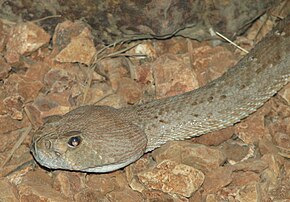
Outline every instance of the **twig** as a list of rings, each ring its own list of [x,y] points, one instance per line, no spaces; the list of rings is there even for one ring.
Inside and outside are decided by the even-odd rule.
[[[53,16],[48,16],[38,19],[30,21],[33,22],[39,22],[47,19],[54,18],[59,18],[63,16],[59,15],[51,15]]]
[[[121,44],[125,43],[125,40],[121,40],[116,42],[115,42],[103,48],[99,51],[97,52],[93,58],[90,66],[91,72],[88,79],[87,85],[84,90],[84,94],[82,102],[83,105],[85,103],[86,97],[90,88],[93,76],[93,73],[96,69],[98,62],[106,58],[111,58],[124,56],[129,57],[143,57],[147,55],[142,54],[136,54],[134,55],[130,54],[126,54],[127,51],[130,50],[140,44],[142,42],[137,43],[132,46],[127,47],[118,51],[112,53],[104,54],[103,56],[99,57],[100,54],[111,47],[115,47],[117,44]]]
[[[26,129],[25,131],[18,140],[13,147],[9,154],[0,167],[1,170],[11,158],[14,153],[19,146],[21,145],[24,140],[28,135],[30,132],[32,128],[31,123]]]
[[[229,39],[218,32],[216,31],[215,33],[220,37],[224,39],[225,40],[239,49],[248,54],[249,52],[243,48],[239,46],[235,43]]]

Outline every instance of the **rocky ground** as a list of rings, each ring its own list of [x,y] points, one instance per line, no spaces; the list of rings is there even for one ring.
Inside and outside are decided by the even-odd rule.
[[[34,129],[42,125],[47,116],[66,113],[77,106],[87,104],[108,105],[118,108],[178,94],[197,88],[220,76],[238,61],[245,53],[227,44],[215,41],[199,42],[189,39],[176,37],[165,40],[153,40],[118,43],[107,47],[95,46],[90,27],[82,22],[65,21],[58,24],[53,34],[49,34],[35,22],[14,23],[3,20],[0,23],[0,134],[0,163],[0,201],[153,201],[282,201],[290,201],[290,107],[290,84],[285,87],[254,114],[232,127],[186,141],[170,142],[152,152],[145,155],[139,160],[124,169],[106,174],[88,174],[76,172],[46,170],[34,162],[29,150]],[[236,43],[248,50],[272,28],[275,19],[267,18],[267,13],[254,23],[244,35],[236,39]]]

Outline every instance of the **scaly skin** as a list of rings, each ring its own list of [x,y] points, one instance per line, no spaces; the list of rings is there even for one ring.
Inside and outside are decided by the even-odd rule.
[[[90,172],[109,172],[123,167],[137,160],[146,152],[151,151],[170,140],[181,140],[197,136],[232,125],[254,112],[286,84],[290,79],[290,16],[277,25],[246,57],[222,76],[203,87],[183,94],[135,106],[118,109],[102,106],[85,106],[77,108],[51,123],[47,123],[36,132],[32,147],[32,152],[36,160],[43,166],[54,169],[63,169]]]

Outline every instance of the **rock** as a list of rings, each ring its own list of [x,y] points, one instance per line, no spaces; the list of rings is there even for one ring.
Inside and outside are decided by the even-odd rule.
[[[253,115],[248,117],[240,122],[235,128],[235,133],[244,143],[248,144],[252,144],[256,143],[265,136],[268,132],[267,128],[264,125],[264,116],[270,110],[269,106],[266,106],[270,103],[266,103],[263,107],[257,110]]]
[[[142,158],[138,159],[137,161],[132,164],[131,164],[125,168],[127,181],[131,188],[136,191],[141,192],[146,191],[146,189],[142,183],[138,180],[137,174],[141,172],[145,171],[156,165],[156,162],[151,159],[150,156],[145,154]]]
[[[8,63],[12,64],[18,62],[20,54],[21,55],[26,55],[31,53],[43,46],[48,45],[48,44],[50,40],[50,35],[43,30],[42,28],[35,24],[31,22],[24,22],[26,23],[22,23],[18,24],[12,28],[9,35],[8,36],[6,47],[7,53],[6,51],[5,57],[8,62]]]
[[[175,161],[181,163],[191,166],[206,172],[217,169],[219,166],[225,162],[225,157],[221,151],[217,149],[198,144],[193,144],[189,142],[174,142],[174,141],[166,144],[158,149],[153,151],[152,155],[157,162],[161,162],[165,159],[170,159]]]
[[[235,162],[240,161],[246,157],[250,151],[250,147],[249,146],[245,144],[240,141],[234,140],[229,140],[220,145],[220,147],[219,147],[223,153],[226,157],[228,161],[233,161]]]
[[[258,183],[251,183],[246,185],[240,189],[238,195],[234,198],[237,200],[241,202],[256,202],[260,201],[261,198],[260,187]]]
[[[88,25],[81,21],[76,21],[74,22],[67,20],[63,22],[58,24],[57,25],[54,31],[54,34],[52,39],[53,45],[53,50],[52,55],[56,55],[70,43],[72,38],[79,36],[80,34],[84,29],[88,27]]]
[[[0,201],[15,202],[19,201],[19,196],[17,192],[16,186],[12,185],[14,184],[9,183],[7,179],[5,178],[0,178]]]
[[[290,148],[290,138],[289,134],[284,133],[280,132],[278,132],[272,135],[273,139],[273,142],[275,142],[275,145],[286,149],[286,148]]]
[[[157,56],[156,49],[153,44],[152,41],[144,41],[144,43],[140,44],[139,44],[130,51],[127,53],[134,55],[144,55],[143,59],[144,58],[156,58]],[[138,58],[140,58],[139,56]]]
[[[268,168],[268,164],[264,161],[259,159],[249,159],[249,160],[241,162],[239,162],[233,165],[230,165],[230,166],[233,170],[234,171],[252,171],[258,173],[259,173]]]
[[[163,192],[154,190],[144,190],[142,193],[145,199],[145,201],[160,202],[179,202],[186,201],[188,200],[184,200],[180,199],[180,196],[174,195],[172,195],[172,196]]]
[[[52,178],[51,178],[46,174],[44,170],[37,169],[36,171],[27,173],[23,178],[21,183],[17,186],[20,196],[20,201],[72,201],[70,199],[64,196],[64,195],[52,188]]]
[[[254,172],[250,171],[243,172],[239,171],[240,172],[233,172],[232,177],[232,184],[233,186],[237,186],[241,187],[254,182],[254,183],[258,183],[260,179],[258,174]]]
[[[83,96],[79,96],[81,93],[82,95],[81,91],[77,93],[78,95],[76,99],[76,103],[81,103],[83,102],[87,104],[96,104],[100,105],[99,102],[105,103],[104,98],[106,101],[111,100],[111,102],[107,104],[101,104],[103,105],[114,106],[118,106],[118,103],[122,102],[121,98],[119,99],[116,98],[116,95],[109,84],[101,82],[99,82],[89,88],[87,92],[85,101],[83,101]],[[76,89],[80,90],[77,85],[76,88]],[[116,99],[115,100],[113,96],[115,96]],[[123,103],[125,104],[126,102],[124,101]]]
[[[283,158],[280,156],[276,154],[265,154],[261,159],[265,161],[268,165],[268,169],[272,171],[274,175],[274,180],[273,178],[272,183],[277,183],[278,177],[279,176],[280,176],[281,169],[280,171],[280,169],[283,164]]]
[[[91,202],[93,201],[110,202],[108,198],[101,193],[96,191],[93,189],[89,188],[85,188],[75,194],[74,199],[74,201],[79,202]]]
[[[204,85],[210,81],[215,79],[222,75],[228,68],[232,66],[237,62],[235,56],[234,58],[234,54],[225,48],[220,46],[214,47],[212,47],[208,45],[200,44],[202,45],[198,47],[193,49],[193,51],[189,54],[192,54],[193,61],[192,62],[193,68],[195,72],[196,75],[200,75],[197,78],[200,87]]]
[[[148,63],[145,63],[141,65],[137,65],[132,68],[131,73],[133,79],[137,81],[139,81],[137,82],[144,85],[147,84],[153,84],[154,82],[152,66]]]
[[[53,174],[57,174],[56,175],[53,182],[53,188],[61,193],[68,198],[69,198],[73,199],[74,195],[81,190],[85,188],[83,181],[84,181],[84,174],[75,172],[61,171],[57,171]]]
[[[26,127],[29,123],[29,121],[26,116],[23,116],[23,119],[20,121],[16,119],[13,119],[10,115],[6,114],[4,115],[0,115],[0,134],[8,133],[12,131]]]
[[[274,154],[278,153],[278,148],[272,143],[274,142],[272,142],[266,138],[264,138],[260,140],[259,143],[259,149],[262,155],[264,155],[270,153]]]
[[[127,188],[120,190],[116,190],[109,192],[106,196],[109,200],[110,201],[127,202],[143,202],[144,200],[141,194],[128,188]]]
[[[234,133],[234,127],[229,127],[227,128],[205,134],[197,137],[192,138],[192,140],[194,143],[206,145],[211,146],[215,146],[219,145],[232,137]]]
[[[160,98],[168,96],[172,96],[178,94],[192,90],[199,87],[193,69],[187,64],[183,60],[184,55],[177,56],[172,54],[167,54],[159,57],[156,61],[152,63],[153,71],[153,77],[155,78],[156,92],[156,97]]]
[[[8,78],[14,81],[12,82],[17,84],[18,90],[19,95],[23,97],[26,102],[31,101],[35,98],[36,98],[39,92],[43,87],[44,86],[42,82],[37,80],[35,81],[30,79],[30,78],[18,76],[19,75],[12,75]]]
[[[76,37],[72,37],[70,43],[63,49],[60,52],[55,58],[56,61],[61,62],[71,62],[69,63],[77,62],[82,63],[88,65],[90,65],[93,57],[96,53],[97,52],[95,46],[94,47],[93,37],[89,29],[88,28],[84,28],[81,33],[77,36]]]
[[[138,83],[137,83],[131,79],[124,77],[119,80],[119,87],[117,93],[123,97],[125,101],[129,104],[134,104],[138,102],[141,98],[142,94],[142,90]]]
[[[39,81],[43,82],[44,77],[50,69],[51,68],[48,63],[40,61],[36,61],[36,62],[27,65],[27,71],[25,73],[25,77],[31,79],[33,81]]]
[[[5,61],[1,56],[0,58],[0,68],[1,66],[0,71],[0,81],[1,81],[6,78],[7,78],[10,70],[11,70],[11,66],[7,63]]]
[[[232,179],[232,169],[228,167],[220,167],[206,174],[206,176],[203,186],[205,193],[209,194],[210,193],[215,193],[224,187],[231,183]]]
[[[278,94],[282,96],[280,97],[284,97],[283,98],[288,104],[289,106],[290,104],[290,84],[287,84],[281,91],[280,90]]]
[[[186,197],[190,197],[195,191],[199,189],[203,182],[205,177],[202,172],[192,167],[182,164],[177,163],[173,161],[168,160],[164,160],[155,167],[150,170],[142,172],[138,174],[138,178],[140,182],[150,189],[158,190],[162,191],[166,193],[174,194],[178,194]]]
[[[110,106],[116,108],[120,108],[126,106],[127,103],[126,103],[125,99],[121,96],[117,94],[113,94],[109,95],[102,98],[104,99],[98,100],[97,104],[100,105]]]
[[[114,191],[122,191],[126,186],[127,188],[127,184],[125,176],[123,175],[121,171],[118,171],[114,172],[105,174],[97,175],[89,175],[87,180],[86,185],[87,187],[99,192],[105,195]]]
[[[7,40],[9,29],[7,25],[6,27],[2,21],[1,19],[0,21],[0,37],[1,35],[0,42],[0,52],[2,52],[5,48],[6,42],[7,44]]]

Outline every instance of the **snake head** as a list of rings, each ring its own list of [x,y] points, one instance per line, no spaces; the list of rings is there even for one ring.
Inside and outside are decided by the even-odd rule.
[[[147,139],[145,133],[137,126],[125,120],[120,114],[118,110],[110,107],[102,106],[94,106],[93,105],[80,107],[66,114],[61,118],[54,122],[47,123],[35,133],[33,142],[31,147],[31,151],[36,161],[43,166],[52,169],[60,169],[90,172],[110,172],[126,166],[140,158],[144,154],[147,143]]]

